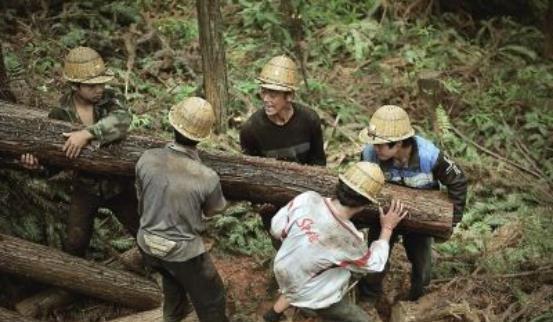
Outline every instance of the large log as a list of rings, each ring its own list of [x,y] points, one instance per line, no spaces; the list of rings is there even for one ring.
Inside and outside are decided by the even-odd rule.
[[[163,146],[166,142],[155,139],[131,135],[122,142],[95,149],[90,147],[84,150],[79,158],[73,161],[66,158],[61,150],[64,140],[60,133],[73,129],[69,123],[47,119],[45,113],[0,101],[0,155],[16,157],[23,153],[32,152],[44,163],[59,166],[84,170],[95,173],[110,175],[133,176],[135,163],[143,152],[147,149]],[[337,177],[327,169],[320,167],[307,166],[268,159],[217,152],[200,151],[200,156],[205,163],[216,170],[220,176],[224,192],[229,199],[244,200],[261,203],[268,202],[282,207],[299,193],[309,190],[313,190],[327,196],[333,196]],[[437,191],[429,191],[415,190],[395,185],[385,185],[381,202],[387,203],[391,197],[404,201],[410,209],[410,216],[401,223],[400,229],[427,234],[442,238],[448,238],[452,231],[451,227],[453,207],[445,195]],[[373,207],[357,216],[358,221],[375,223],[378,219],[378,209]]]
[[[11,236],[0,234],[0,271],[7,273],[28,277],[43,283],[57,286],[83,294],[132,307],[143,309],[150,309],[160,306],[161,293],[156,284],[140,276],[129,272],[116,270],[87,260],[69,255],[56,249],[33,243]]]
[[[75,294],[60,288],[49,288],[42,291],[22,300],[15,305],[16,311],[23,316],[32,317],[50,312],[55,309],[65,306],[71,303],[76,299]],[[143,265],[142,256],[138,248],[139,247],[133,247],[119,256],[113,261],[105,263],[107,267],[114,268],[121,266],[126,270],[140,274],[143,270]]]

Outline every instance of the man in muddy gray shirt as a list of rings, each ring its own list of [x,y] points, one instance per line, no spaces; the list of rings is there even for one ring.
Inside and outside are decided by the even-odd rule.
[[[225,312],[225,296],[223,283],[205,248],[201,235],[205,228],[203,216],[209,216],[224,208],[226,204],[217,173],[201,163],[195,145],[209,135],[215,119],[212,107],[208,102],[200,98],[190,98],[172,107],[169,117],[170,122],[174,129],[175,141],[160,149],[152,149],[145,152],[139,160],[136,167],[136,185],[139,202],[140,226],[137,237],[137,241],[147,264],[161,273],[163,277],[164,304],[163,309],[164,322],[181,321],[189,311],[188,294],[200,322],[228,322]]]

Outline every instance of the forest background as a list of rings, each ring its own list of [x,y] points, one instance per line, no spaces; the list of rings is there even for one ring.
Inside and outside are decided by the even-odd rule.
[[[433,140],[462,166],[470,180],[468,203],[464,218],[449,241],[435,244],[434,280],[425,301],[408,309],[422,312],[425,304],[433,307],[425,313],[445,320],[490,321],[553,321],[553,161],[553,1],[460,1],[455,5],[444,5],[444,1],[420,0],[413,1],[343,0],[311,1],[221,0],[229,89],[226,124],[228,129],[202,144],[202,148],[239,153],[238,128],[260,105],[255,77],[271,57],[286,53],[298,62],[303,81],[295,99],[315,108],[323,120],[328,167],[337,172],[348,163],[357,160],[362,147],[356,137],[375,109],[384,104],[395,104],[407,108],[417,132]],[[202,69],[195,1],[171,1],[131,0],[109,1],[85,1],[39,1],[30,1],[24,5],[5,2],[0,21],[3,56],[10,88],[19,103],[47,111],[66,88],[61,75],[63,58],[69,49],[83,44],[98,50],[118,77],[112,85],[123,93],[133,114],[132,132],[170,139],[167,115],[170,106],[188,96],[201,94]],[[59,177],[48,180],[28,176],[25,172],[0,169],[0,232],[60,248],[68,199],[67,178]],[[210,222],[210,237],[215,241],[214,254],[233,266],[249,259],[253,268],[250,274],[270,275],[269,263],[274,251],[251,204],[242,201]],[[109,212],[102,210],[97,219],[89,259],[101,260],[135,245]],[[391,309],[406,288],[408,265],[397,248],[393,259],[395,267],[387,281],[388,301],[377,306],[381,319],[389,320]],[[1,277],[0,305],[12,305],[22,289],[33,290],[33,283],[5,275]],[[233,304],[235,316],[245,319],[256,311],[259,298],[236,297]],[[90,314],[89,301],[60,314],[68,319],[99,320],[99,315]],[[438,82],[430,94],[424,89],[429,80]],[[290,24],[290,11],[299,23],[299,30]],[[269,300],[275,291],[259,295]]]

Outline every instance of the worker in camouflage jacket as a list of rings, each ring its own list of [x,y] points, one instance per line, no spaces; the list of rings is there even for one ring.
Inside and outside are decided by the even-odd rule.
[[[406,111],[395,105],[386,105],[381,107],[373,114],[368,127],[361,131],[359,137],[362,142],[366,144],[361,156],[361,160],[378,163],[383,170],[387,182],[393,183],[417,189],[439,189],[440,185],[447,188],[448,195],[454,206],[453,226],[461,221],[466,200],[467,190],[467,181],[463,172],[455,162],[448,157],[430,141],[415,134]],[[431,276],[433,237],[416,233],[401,233],[408,260],[412,263],[411,280],[411,288],[409,294],[409,300],[416,300],[424,293],[424,287],[429,284]],[[372,275],[372,281],[364,280],[360,283],[362,293],[371,297],[379,294],[382,290],[382,280],[385,273]],[[371,227],[369,239],[376,239],[379,235],[379,227]],[[390,252],[398,237],[398,232],[392,236],[390,244]]]
[[[62,134],[66,139],[63,149],[68,159],[76,159],[85,147],[97,147],[125,138],[131,121],[131,115],[122,104],[122,100],[117,98],[113,90],[105,88],[106,83],[113,79],[113,75],[107,70],[101,57],[95,50],[87,47],[77,47],[70,51],[64,60],[64,77],[69,83],[70,89],[60,98],[60,105],[50,110],[49,117],[79,125],[82,129]],[[127,179],[113,179],[81,171],[73,171],[70,213],[67,222],[67,234],[64,244],[64,250],[73,255],[84,256],[90,240],[95,215],[100,207],[111,209],[131,235],[135,235],[138,228],[137,201],[133,183]],[[38,160],[32,153],[21,155],[21,161],[24,166],[31,169],[40,167]],[[46,172],[52,173],[54,169],[50,168]]]

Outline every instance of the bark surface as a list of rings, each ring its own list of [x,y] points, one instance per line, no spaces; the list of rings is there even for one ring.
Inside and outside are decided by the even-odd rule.
[[[28,277],[43,283],[52,285],[127,306],[142,309],[150,309],[160,306],[161,292],[155,283],[135,274],[129,272],[117,270],[80,258],[72,256],[58,250],[42,245],[33,243],[11,236],[0,234],[0,271],[7,273]]]
[[[211,104],[215,111],[217,122],[217,132],[223,132],[226,128],[226,121],[227,117],[226,108],[228,105],[228,84],[224,43],[223,30],[223,23],[219,0],[196,0],[196,4],[198,16],[199,37],[199,41],[201,49],[205,95],[206,100]]]
[[[41,314],[46,314],[54,310],[72,303],[76,298],[75,294],[60,288],[54,287],[42,291],[22,300],[15,305],[15,308],[18,313],[24,316],[35,317]],[[118,269],[120,268],[143,275],[143,264],[142,257],[138,248],[135,246],[117,257],[111,262],[105,263],[107,267]]]
[[[72,129],[68,123],[47,119],[45,113],[0,101],[0,159],[18,158],[22,153],[32,152],[44,163],[111,176],[133,176],[136,161],[145,150],[164,146],[167,142],[146,137],[130,136],[121,142],[98,148],[87,147],[75,161],[67,159],[61,149],[64,143],[61,133]],[[325,196],[333,196],[335,187],[338,180],[336,175],[325,168],[278,161],[270,159],[216,152],[200,151],[200,156],[204,163],[214,169],[219,174],[225,195],[228,199],[239,200],[247,200],[257,203],[270,203],[279,207],[284,205],[300,193],[310,190],[315,191]],[[452,231],[452,215],[453,207],[444,193],[412,189],[396,185],[385,185],[381,201],[386,206],[392,197],[405,202],[411,213],[400,225],[401,230],[422,233],[442,238],[448,238]],[[372,223],[378,222],[378,208],[372,206],[357,216],[356,221]]]

